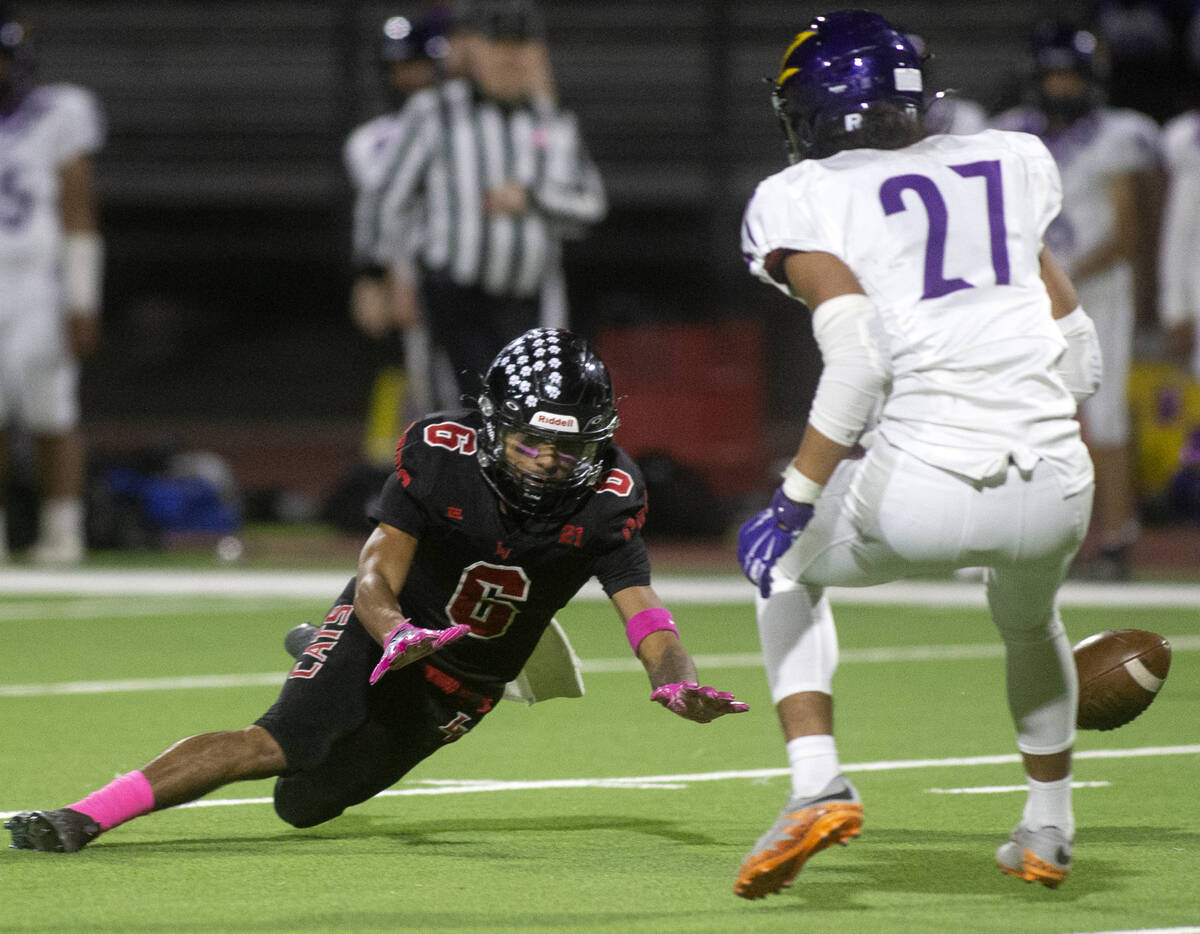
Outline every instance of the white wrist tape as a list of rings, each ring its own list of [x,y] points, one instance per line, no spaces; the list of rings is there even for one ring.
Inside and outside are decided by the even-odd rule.
[[[824,435],[837,443],[848,446],[855,443],[869,419],[890,375],[890,366],[885,353],[886,341],[875,305],[866,295],[846,294],[824,301],[812,313],[813,332],[822,355],[824,366],[809,416],[809,422]]]
[[[782,475],[783,479],[782,488],[784,495],[794,502],[803,503],[815,503],[825,485],[817,483],[806,476],[796,468],[793,463],[789,463]]]
[[[64,236],[62,259],[62,277],[64,305],[71,316],[92,316],[98,313],[100,306],[103,275],[104,245],[102,237],[94,231],[68,233]]]
[[[1102,356],[1097,333],[1093,321],[1079,305],[1070,314],[1055,320],[1067,343],[1067,347],[1056,363],[1056,370],[1077,402],[1081,403],[1092,396],[1100,386],[1103,373]]]

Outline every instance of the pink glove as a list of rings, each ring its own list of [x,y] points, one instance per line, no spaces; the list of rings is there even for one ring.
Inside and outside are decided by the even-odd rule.
[[[369,683],[374,685],[391,667],[401,667],[431,654],[442,647],[467,635],[470,631],[470,626],[459,624],[440,631],[413,627],[406,618],[388,633],[382,657],[370,676]]]
[[[679,716],[696,722],[707,723],[725,714],[746,712],[750,709],[748,704],[735,701],[733,693],[718,691],[709,686],[701,686],[697,683],[688,681],[663,685],[653,691],[651,698]]]

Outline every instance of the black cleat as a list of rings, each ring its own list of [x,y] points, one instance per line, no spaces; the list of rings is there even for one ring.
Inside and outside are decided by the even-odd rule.
[[[77,852],[102,833],[98,823],[90,817],[67,807],[58,810],[25,812],[18,813],[4,823],[4,828],[10,831],[12,840],[9,848],[68,853]]]
[[[292,658],[297,660],[307,647],[312,643],[318,631],[317,627],[309,623],[302,623],[292,628],[285,636],[284,645],[285,649]]]

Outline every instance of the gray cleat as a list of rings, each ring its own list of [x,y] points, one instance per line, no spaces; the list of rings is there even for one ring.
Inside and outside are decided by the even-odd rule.
[[[292,658],[297,660],[304,651],[313,641],[318,631],[317,627],[309,623],[302,623],[292,628],[285,636],[284,645],[285,649]]]
[[[1057,888],[1066,878],[1070,870],[1072,858],[1072,842],[1060,828],[1051,826],[1031,830],[1022,824],[1014,830],[1009,840],[998,848],[996,854],[997,863],[1003,872],[1028,882],[1038,882],[1049,888]]]
[[[68,808],[58,810],[25,812],[18,813],[4,823],[4,828],[10,831],[12,840],[9,848],[68,853],[77,852],[101,833],[100,825],[89,816]]]

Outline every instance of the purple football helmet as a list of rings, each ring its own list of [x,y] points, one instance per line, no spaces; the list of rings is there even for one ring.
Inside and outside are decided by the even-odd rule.
[[[923,83],[923,58],[910,39],[882,16],[863,10],[842,10],[815,17],[793,40],[784,54],[772,94],[772,103],[784,131],[791,161],[823,156],[845,147],[836,141],[853,135],[882,110],[900,114],[916,127],[926,105]]]

